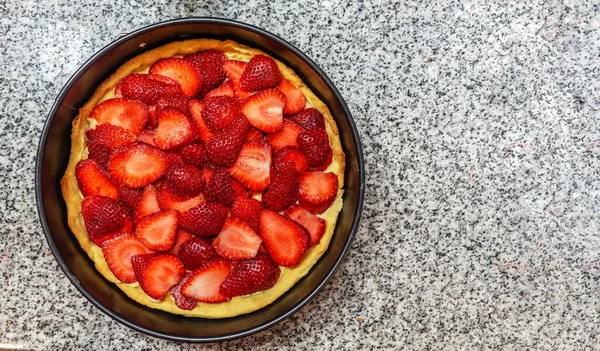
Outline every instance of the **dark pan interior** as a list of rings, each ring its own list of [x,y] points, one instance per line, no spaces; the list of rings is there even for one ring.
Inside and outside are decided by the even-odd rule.
[[[209,342],[230,339],[250,334],[271,326],[292,314],[305,304],[321,289],[338,267],[356,232],[362,207],[364,176],[362,153],[356,128],[349,112],[338,92],[329,80],[312,61],[292,46],[273,35],[251,26],[228,20],[200,18],[190,18],[159,23],[120,38],[100,51],[78,70],[65,86],[48,117],[39,145],[36,169],[36,191],[39,215],[50,247],[61,267],[78,290],[96,306],[118,321],[146,334],[173,340],[193,342]],[[66,206],[62,198],[59,183],[67,165],[70,147],[71,122],[80,106],[89,99],[96,87],[122,64],[129,59],[147,50],[170,42],[190,38],[228,38],[266,51],[284,62],[296,71],[316,94],[326,102],[337,121],[344,150],[347,156],[346,182],[343,208],[329,249],[314,268],[288,292],[272,304],[256,312],[232,318],[217,320],[182,317],[147,308],[131,300],[117,287],[103,278],[96,270],[81,248],[68,227]]]

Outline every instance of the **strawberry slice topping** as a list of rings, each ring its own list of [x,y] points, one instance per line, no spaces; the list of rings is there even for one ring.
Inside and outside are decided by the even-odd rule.
[[[132,257],[132,265],[140,286],[145,293],[152,298],[158,300],[162,300],[168,291],[180,281],[185,274],[185,269],[178,257],[170,254],[150,254],[148,255],[140,255]]]
[[[204,146],[200,143],[193,143],[180,148],[180,154],[186,164],[192,165],[202,169],[205,161],[205,151]]]
[[[104,123],[93,129],[88,130],[86,134],[89,142],[96,142],[106,147],[110,150],[123,146],[131,144],[136,141],[136,136],[128,131],[116,125],[108,123]]]
[[[242,261],[233,268],[230,274],[221,285],[220,292],[223,296],[230,298],[237,296],[247,295],[256,292],[269,289],[275,285],[280,275],[280,267],[268,257],[264,255],[251,259]]]
[[[283,107],[285,103],[285,96],[280,91],[273,89],[265,90],[247,99],[242,108],[242,113],[245,115],[252,126],[264,132],[269,133],[277,132],[283,128]]]
[[[168,166],[165,153],[151,146],[140,143],[119,148],[115,150],[109,159],[108,170],[112,178],[121,183],[131,188],[138,189],[154,182],[162,177],[165,173]]]
[[[155,129],[145,129],[137,136],[136,141],[141,142],[151,146],[156,147],[156,145],[154,142]]]
[[[221,230],[224,224],[228,210],[223,204],[219,203],[206,202],[195,206],[182,214],[179,219],[179,224],[181,228],[195,235],[202,237],[208,237],[217,235]]]
[[[305,108],[306,103],[306,99],[304,95],[300,89],[286,79],[282,79],[280,84],[276,88],[283,93],[286,97],[285,105],[283,111],[286,114],[293,114],[297,113],[301,111]]]
[[[261,191],[265,189],[269,186],[270,182],[271,154],[271,149],[268,143],[260,142],[248,142],[244,144],[235,163],[231,169],[232,176],[248,189],[255,191]]]
[[[171,184],[167,182],[162,182],[159,187],[157,193],[157,199],[159,205],[162,210],[175,210],[181,213],[185,212],[193,207],[206,202],[202,192],[197,195],[180,195],[172,190]]]
[[[116,200],[103,196],[93,195],[85,198],[82,202],[82,215],[86,229],[93,242],[100,246],[107,239],[116,234],[118,234],[131,227],[130,221],[128,217],[127,211],[123,205]],[[129,226],[126,225],[129,220]]]
[[[292,161],[295,163],[298,174],[302,173],[308,170],[309,166],[306,157],[299,148],[291,146],[287,146],[283,148],[274,152],[273,157],[273,164],[280,164],[287,161]]]
[[[232,207],[231,212],[231,216],[239,218],[243,220],[250,225],[253,230],[258,233],[260,229],[259,228],[259,219],[260,213],[264,210],[264,206],[262,202],[256,199],[248,197],[238,197],[235,201]]]
[[[236,198],[237,196],[233,187],[232,180],[227,172],[223,170],[217,170],[211,177],[205,189],[204,194],[208,202],[216,202],[221,203],[227,206],[231,206]]]
[[[151,66],[149,72],[151,74],[155,74],[165,76],[178,82],[181,87],[183,95],[187,97],[191,97],[196,95],[203,89],[204,81],[204,75],[196,69],[194,65],[187,61],[179,58],[166,58],[158,61]]]
[[[332,151],[329,142],[328,135],[324,129],[316,128],[305,130],[298,136],[297,140],[299,147],[306,157],[310,167],[328,166],[331,162]]]
[[[161,210],[158,204],[157,197],[157,193],[156,189],[154,185],[150,184],[143,189],[142,194],[137,205],[135,210],[134,219],[135,223],[137,223],[143,218],[151,214],[159,212]]]
[[[193,237],[182,244],[176,255],[180,258],[186,269],[190,270],[194,270],[201,266],[206,261],[216,256],[216,252],[210,242],[201,238]]]
[[[213,243],[215,251],[222,257],[234,260],[241,260],[255,257],[262,242],[261,238],[247,223],[240,219],[233,217],[226,218],[226,220],[222,230]]]
[[[176,306],[184,310],[191,310],[196,307],[197,301],[186,297],[181,293],[181,289],[183,286],[191,276],[191,272],[187,272],[184,276],[176,285],[171,288],[170,293],[173,298],[175,302]]]
[[[324,219],[316,215],[311,213],[298,204],[292,206],[285,211],[285,216],[295,221],[301,225],[306,228],[310,235],[309,247],[316,245],[320,240],[324,234],[326,229],[326,224]]]
[[[269,210],[264,210],[260,215],[259,219],[260,229],[260,234],[263,239],[265,247],[269,255],[276,263],[282,266],[290,267],[299,263],[308,247],[310,235],[306,229],[296,222],[273,211]]]
[[[205,98],[215,97],[218,96],[222,96],[235,97],[235,96],[231,82],[232,81],[226,81],[218,87],[206,93]]]
[[[150,249],[160,251],[167,251],[172,247],[176,240],[178,217],[178,211],[165,211],[146,216],[138,223],[135,229],[135,233],[143,244]]]
[[[115,95],[125,98],[134,100],[138,100],[145,104],[150,105],[154,104],[160,97],[182,94],[181,86],[176,81],[166,77],[149,74],[130,74],[121,80],[115,88]]]
[[[222,52],[214,50],[209,50],[183,56],[183,59],[193,64],[203,76],[204,80],[204,86],[200,94],[200,95],[219,86],[224,81],[226,77],[223,70],[223,63],[227,60],[227,56]]]
[[[134,100],[130,100],[122,98],[104,100],[93,109],[90,117],[96,120],[98,125],[109,123],[113,125],[118,126],[135,135],[139,134],[143,129],[148,119],[149,113],[148,108],[141,102]]]
[[[275,61],[270,57],[263,55],[254,55],[246,65],[240,79],[240,87],[243,91],[250,92],[254,92],[270,88],[274,88],[278,86],[282,79],[282,75]]]
[[[223,65],[223,69],[225,73],[231,82],[235,96],[237,97],[239,101],[243,101],[254,94],[246,91],[245,91],[240,88],[240,80],[243,73],[245,69],[247,64],[241,61],[227,60]]]
[[[154,105],[149,108],[150,116],[145,128],[151,129],[155,129],[158,125],[158,116],[163,109],[168,107],[172,107],[176,108],[187,115],[188,113],[188,105],[189,99],[181,95],[175,95],[171,96],[163,96],[158,99]]]
[[[173,246],[169,251],[171,253],[175,255],[177,255],[178,251],[182,244],[191,239],[196,237],[182,229],[179,229],[177,234],[177,238],[174,245]]]
[[[261,132],[254,128],[250,128],[250,129],[246,137],[246,141],[264,141],[265,139],[264,135]]]
[[[268,143],[272,146],[274,150],[278,150],[284,147],[289,146],[298,146],[297,139],[302,131],[302,127],[295,123],[287,119],[284,119],[282,129],[274,133],[267,134],[267,139]]]
[[[206,144],[206,152],[207,160],[214,165],[227,168],[231,167],[235,162],[243,145],[250,126],[245,118],[239,117],[228,127],[216,133]]]
[[[240,114],[240,106],[235,98],[226,96],[218,96],[204,99],[204,107],[202,114],[204,121],[211,132],[215,133],[229,126]]]
[[[231,272],[231,263],[224,259],[217,258],[206,262],[200,267],[193,271],[192,275],[182,287],[181,292],[184,296],[203,302],[214,303],[223,302],[229,299],[219,293],[220,287],[222,283]]]
[[[75,174],[80,190],[84,196],[97,195],[102,195],[114,199],[118,199],[118,188],[112,180],[106,170],[95,161],[90,159],[78,161],[75,170]]]
[[[178,109],[173,107],[167,107],[162,109],[158,116],[158,125],[154,137],[154,142],[158,148],[165,150],[176,148],[190,141],[194,134],[194,128],[192,123],[189,119],[186,114],[182,112]]]
[[[134,271],[131,261],[132,257],[137,255],[150,254],[151,252],[134,234],[125,234],[106,242],[102,248],[103,254],[109,268],[116,278],[125,283],[132,283],[136,281],[136,277]]]
[[[171,189],[176,195],[191,196],[198,196],[204,187],[204,179],[201,170],[194,166],[187,164],[175,164],[168,169],[165,176],[165,181],[169,183]]]
[[[202,141],[207,142],[211,139],[214,134],[209,129],[204,120],[203,116],[204,102],[197,100],[190,100],[188,105],[191,117],[194,122],[200,138]]]
[[[134,214],[143,192],[141,189],[132,189],[122,185],[117,188],[118,196],[119,200],[125,205],[127,209],[129,214]]]
[[[335,199],[338,191],[338,177],[335,173],[329,172],[305,172],[300,177],[298,182],[299,202],[305,209],[315,214],[320,214],[329,208]]]
[[[89,142],[87,146],[88,150],[88,158],[95,161],[104,168],[108,168],[108,159],[110,155],[110,149],[105,146],[101,143],[97,142]]]
[[[325,121],[323,115],[319,111],[314,108],[307,108],[295,114],[287,116],[286,117],[295,122],[299,125],[306,130],[316,128],[325,129]]]
[[[296,202],[298,198],[298,174],[296,170],[296,164],[292,161],[286,161],[280,164],[274,164],[273,171],[273,175],[271,179],[271,184],[267,190],[263,193],[262,200],[267,208],[277,211],[283,211]]]

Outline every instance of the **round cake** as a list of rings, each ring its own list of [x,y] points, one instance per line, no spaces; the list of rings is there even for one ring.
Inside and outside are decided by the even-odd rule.
[[[289,67],[264,52],[229,40],[196,39],[171,43],[144,53],[126,62],[98,87],[73,121],[69,164],[61,183],[63,195],[67,205],[69,226],[99,272],[137,302],[151,308],[191,317],[226,318],[255,311],[273,302],[310,271],[329,246],[342,205],[345,159],[335,121],[327,107]]]

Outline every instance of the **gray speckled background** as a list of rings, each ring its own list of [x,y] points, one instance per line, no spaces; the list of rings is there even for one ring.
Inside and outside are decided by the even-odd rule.
[[[40,350],[77,349],[133,349],[156,350],[316,348],[331,349],[403,348],[410,349],[600,350],[600,287],[600,10],[598,2],[588,1],[489,1],[486,6],[474,1],[401,2],[378,1],[302,0],[292,4],[275,1],[188,1],[172,2],[128,1],[126,5],[94,0],[85,5],[76,2],[8,0],[0,3],[0,346]],[[71,74],[89,57],[120,34],[161,20],[192,15],[225,17],[258,25],[289,40],[316,61],[336,84],[349,105],[362,136],[368,176],[365,206],[360,230],[344,265],[326,289],[296,315],[268,331],[240,340],[214,345],[181,345],[141,335],[117,323],[92,306],[70,284],[50,254],[38,222],[34,198],[34,157],[41,129],[54,98]]]

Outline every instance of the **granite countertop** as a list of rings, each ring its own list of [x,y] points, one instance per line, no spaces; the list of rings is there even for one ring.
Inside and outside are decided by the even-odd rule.
[[[461,2],[302,0],[290,4],[273,1],[152,2],[139,0],[121,6],[112,1],[77,2],[8,0],[0,4],[0,225],[0,348],[44,350],[91,349],[189,350],[196,349],[370,349],[555,349],[600,350],[600,27],[600,8],[591,1],[547,2],[519,1]],[[104,315],[77,292],[57,265],[45,241],[34,204],[34,166],[37,143],[49,109],[66,80],[85,60],[120,34],[166,19],[189,16],[211,16],[229,18],[253,24],[286,38],[315,60],[336,84],[349,105],[362,137],[367,171],[367,191],[360,229],[343,266],[320,295],[295,315],[271,329],[243,339],[212,345],[181,345],[139,334]]]

